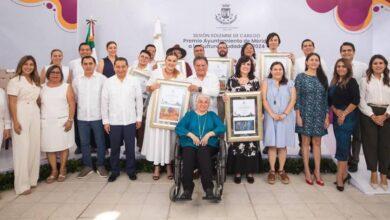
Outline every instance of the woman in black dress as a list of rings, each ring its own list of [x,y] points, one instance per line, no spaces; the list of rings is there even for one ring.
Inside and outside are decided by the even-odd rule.
[[[230,145],[228,155],[228,169],[235,174],[234,182],[238,184],[241,182],[241,175],[245,174],[247,179],[248,183],[254,183],[253,173],[258,172],[259,168],[259,163],[261,156],[259,150],[259,142],[236,142]],[[235,75],[229,78],[227,85],[227,91],[232,92],[239,92],[260,91],[260,84],[258,79],[254,75],[254,62],[250,57],[246,56],[242,56],[238,61],[236,65]]]

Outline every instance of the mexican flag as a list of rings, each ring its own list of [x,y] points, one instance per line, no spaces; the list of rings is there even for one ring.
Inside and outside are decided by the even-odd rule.
[[[96,20],[90,19],[88,19],[87,22],[87,33],[85,42],[91,46],[92,50],[92,55],[97,61],[97,55],[95,47],[95,26]]]

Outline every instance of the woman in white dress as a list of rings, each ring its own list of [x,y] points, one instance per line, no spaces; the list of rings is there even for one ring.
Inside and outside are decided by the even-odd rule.
[[[50,64],[43,67],[40,74],[41,83],[44,84],[46,80],[46,73],[49,67],[53,66],[51,65],[56,65],[61,67],[63,75],[64,81],[68,83],[71,83],[72,79],[72,76],[70,68],[67,66],[62,65],[63,56],[63,52],[59,49],[53,49],[51,52],[51,60]]]
[[[2,142],[3,140],[7,140],[10,136],[11,123],[10,116],[9,112],[8,107],[7,97],[5,92],[1,87],[0,89],[0,147],[1,149]]]
[[[158,180],[160,175],[160,165],[162,166],[167,165],[168,180],[173,178],[172,168],[170,164],[173,157],[173,152],[175,141],[176,136],[174,130],[170,130],[158,128],[151,128],[150,125],[152,107],[153,105],[149,103],[147,111],[146,121],[145,125],[146,125],[143,145],[142,149],[141,154],[145,156],[148,161],[152,161],[155,166],[153,176],[153,180]],[[150,100],[154,100],[156,94],[154,91],[159,88],[160,85],[156,82],[158,79],[180,81],[185,81],[185,75],[181,73],[175,68],[177,63],[178,57],[173,53],[167,53],[165,60],[165,67],[161,69],[157,69],[153,71],[149,80],[146,85],[147,91],[152,94]]]
[[[46,179],[47,183],[51,183],[56,180],[60,182],[64,181],[66,177],[66,164],[68,157],[70,148],[75,145],[73,126],[73,121],[75,110],[75,103],[73,91],[71,87],[68,83],[63,83],[63,74],[60,66],[54,65],[48,68],[46,75],[47,82],[43,86],[41,92],[41,151],[47,153],[47,157],[52,170],[50,176]],[[60,153],[60,170],[57,169],[57,159],[56,154]]]

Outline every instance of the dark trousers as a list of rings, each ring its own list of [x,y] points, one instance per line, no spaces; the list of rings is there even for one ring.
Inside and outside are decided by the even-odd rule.
[[[80,138],[78,128],[77,112],[77,106],[76,104],[76,108],[74,116],[74,126],[75,138],[75,142],[78,149],[81,149]]]
[[[369,170],[375,172],[376,172],[378,168],[378,162],[379,164],[379,173],[387,175],[390,162],[390,118],[385,121],[383,126],[379,126],[374,123],[371,118],[361,113],[361,124],[362,144],[368,171]],[[372,107],[373,111],[375,115],[379,115],[383,114],[386,110],[385,108],[380,108]]]
[[[357,120],[357,125],[354,130],[352,136],[351,149],[349,157],[349,164],[352,164],[357,165],[359,162],[359,158],[362,141],[361,138],[361,130],[359,125],[360,123],[359,116]],[[356,111],[360,112],[358,109]]]
[[[218,152],[218,148],[215,148],[207,146],[207,147],[202,146],[197,149],[190,147],[182,147],[183,167],[183,186],[184,190],[193,191],[194,187],[193,178],[193,172],[196,165],[199,169],[201,174],[201,180],[202,186],[204,190],[209,189],[214,187],[212,180],[212,163],[211,158],[214,154]]]
[[[105,146],[102,120],[92,121],[82,121],[78,120],[77,122],[78,132],[79,133],[83,165],[86,166],[93,168],[92,167],[91,151],[90,142],[91,133],[93,133],[95,144],[96,142],[97,150],[97,166],[104,166],[105,152]]]
[[[143,143],[144,137],[145,126],[145,122],[146,118],[144,116],[142,119],[141,126],[140,128],[136,130],[137,145],[140,151],[141,151]]]
[[[111,149],[110,159],[111,171],[112,175],[119,175],[120,173],[119,160],[120,162],[120,148],[124,142],[125,146],[126,162],[126,171],[128,175],[135,174],[135,150],[134,152],[135,144],[135,137],[136,127],[134,122],[133,124],[127,125],[121,126],[123,125],[110,125],[110,133],[109,133]]]
[[[76,107],[74,118],[74,124],[75,140],[76,146],[81,152],[81,144],[80,135],[78,129],[79,129],[78,125],[77,112],[77,104]],[[94,138],[93,134],[91,132],[90,137],[90,144],[92,149],[96,149],[97,147],[97,145]],[[103,131],[105,134],[104,130],[103,128]],[[108,146],[107,143],[106,146]]]

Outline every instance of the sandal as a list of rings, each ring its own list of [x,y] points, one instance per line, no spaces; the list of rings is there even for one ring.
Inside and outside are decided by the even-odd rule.
[[[154,172],[152,176],[153,180],[157,181],[158,179],[159,181],[160,175],[160,168],[156,168],[159,166],[155,166],[154,168]],[[158,174],[156,176],[155,172],[156,174],[156,170],[158,170]]]
[[[58,176],[58,172],[53,173],[55,174],[50,174],[50,176],[46,178],[46,183],[50,184],[54,182],[57,178]]]
[[[172,180],[174,176],[172,175],[174,174],[170,174],[166,177],[170,180]]]
[[[65,169],[59,172],[61,173],[58,175],[58,177],[57,181],[59,182],[63,182],[66,178],[67,174],[67,170]]]

